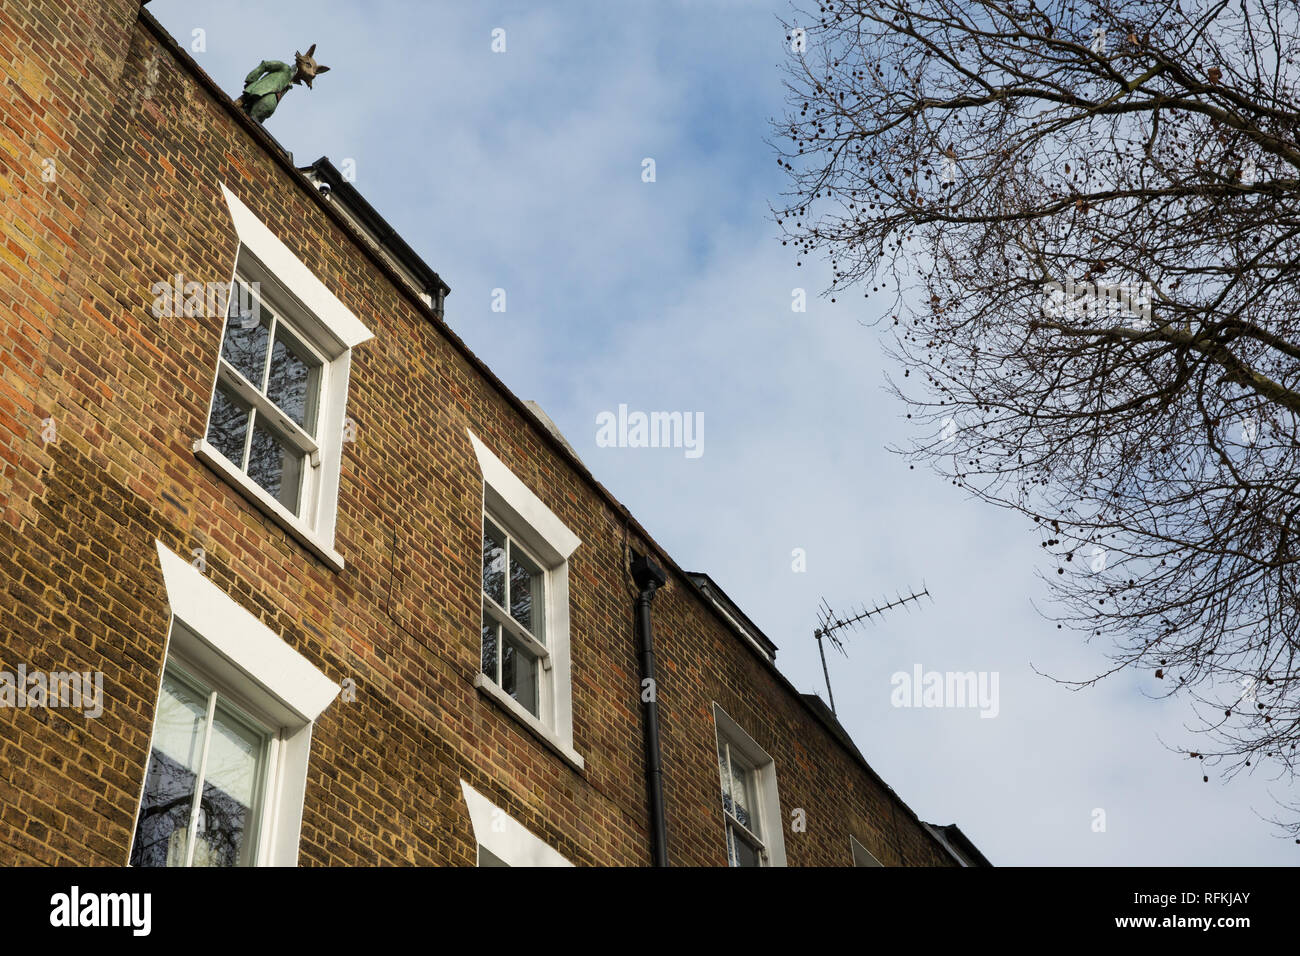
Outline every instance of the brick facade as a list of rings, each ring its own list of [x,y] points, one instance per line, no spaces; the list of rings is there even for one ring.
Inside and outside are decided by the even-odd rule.
[[[247,120],[133,0],[7,0],[0,8],[0,58],[12,66],[0,97],[0,667],[103,672],[105,706],[97,720],[58,708],[0,708],[0,863],[124,865],[128,857],[149,749],[169,616],[154,540],[183,556],[204,548],[208,578],[334,681],[355,680],[356,700],[335,699],[314,726],[300,845],[302,865],[474,864],[476,848],[459,782],[463,780],[578,865],[647,865],[651,856],[629,547],[648,552],[669,571],[669,584],[653,602],[669,849],[673,865],[726,864],[712,703],[724,708],[775,760],[790,865],[850,865],[850,834],[886,865],[951,865],[942,845],[839,738],[831,725],[737,634],[645,532],[308,183],[263,131]],[[152,316],[150,286],[177,273],[201,281],[228,281],[238,243],[219,184],[226,183],[376,336],[354,350],[347,410],[359,433],[344,449],[335,546],[347,563],[341,573],[327,567],[196,457],[191,444],[205,429],[222,321]],[[582,541],[569,567],[574,743],[586,767],[578,772],[478,690],[482,478],[466,429],[472,430]],[[790,828],[794,809],[806,811],[806,832]]]

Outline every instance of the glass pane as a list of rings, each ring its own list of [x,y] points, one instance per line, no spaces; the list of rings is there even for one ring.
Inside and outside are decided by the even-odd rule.
[[[500,605],[505,605],[505,535],[485,517],[484,522],[483,555],[483,591]]]
[[[728,812],[734,812],[731,794],[731,788],[730,773],[727,760],[727,748],[725,744],[720,744],[718,752],[720,776],[724,809]]]
[[[317,406],[320,387],[321,365],[281,321],[276,328],[266,394],[286,415],[310,434],[315,435]]]
[[[509,549],[510,582],[509,591],[511,616],[539,640],[543,640],[542,627],[544,616],[544,603],[543,598],[544,576],[538,566],[512,542]]]
[[[222,350],[222,357],[260,390],[262,386],[267,354],[271,313],[243,288],[231,296]]]
[[[502,672],[501,687],[534,716],[538,716],[538,661],[506,634],[503,641]]]
[[[732,865],[740,867],[761,867],[761,858],[757,848],[748,843],[743,836],[736,832],[729,826],[729,838],[732,849]]]
[[[479,844],[478,849],[478,867],[509,867],[509,865],[483,846]]]
[[[756,817],[754,812],[755,806],[753,795],[753,771],[737,760],[733,752],[731,761],[732,775],[732,785],[731,789],[734,806],[732,812],[737,821],[753,832],[757,833]]]
[[[187,833],[194,791],[204,737],[207,707],[207,696],[169,672],[165,672],[157,709],[152,746],[131,860],[133,866],[181,866],[185,864]]]
[[[498,669],[499,627],[485,612],[482,622],[482,640],[481,663],[482,672],[496,683],[500,683],[500,677]]]
[[[219,382],[214,393],[207,440],[234,465],[242,468],[244,461],[244,450],[251,409]]]
[[[305,456],[284,442],[259,419],[255,423],[247,470],[248,476],[294,514],[298,514],[301,481]]]
[[[195,841],[194,866],[251,866],[254,862],[269,735],[252,727],[218,703],[214,717]]]

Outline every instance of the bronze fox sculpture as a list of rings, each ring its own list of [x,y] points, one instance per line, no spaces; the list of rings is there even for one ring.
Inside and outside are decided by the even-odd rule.
[[[263,61],[245,78],[243,91],[236,103],[250,116],[260,124],[272,115],[285,93],[295,84],[304,84],[311,89],[314,77],[330,70],[328,66],[318,64],[314,58],[316,44],[312,43],[305,55],[295,51],[295,63],[293,67],[281,61]]]

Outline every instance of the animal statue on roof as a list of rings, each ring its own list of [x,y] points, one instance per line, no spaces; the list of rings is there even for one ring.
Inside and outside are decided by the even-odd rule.
[[[314,58],[316,44],[312,43],[305,55],[295,51],[295,62],[293,66],[283,62],[270,60],[263,61],[245,78],[243,91],[236,103],[253,119],[261,124],[273,114],[281,98],[294,84],[305,84],[310,90],[314,78],[331,68],[318,64]]]

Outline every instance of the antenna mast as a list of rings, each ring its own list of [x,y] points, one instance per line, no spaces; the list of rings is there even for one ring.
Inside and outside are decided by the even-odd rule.
[[[832,713],[837,715],[829,675],[824,648],[824,639],[829,639],[839,652],[848,657],[838,632],[846,628],[860,625],[864,621],[881,614],[893,608],[905,605],[918,600],[922,597],[931,597],[924,583],[920,592],[914,591],[906,596],[898,596],[893,600],[869,609],[862,605],[857,611],[843,617],[838,616],[823,599],[819,600],[818,625],[813,634],[817,640]]]

